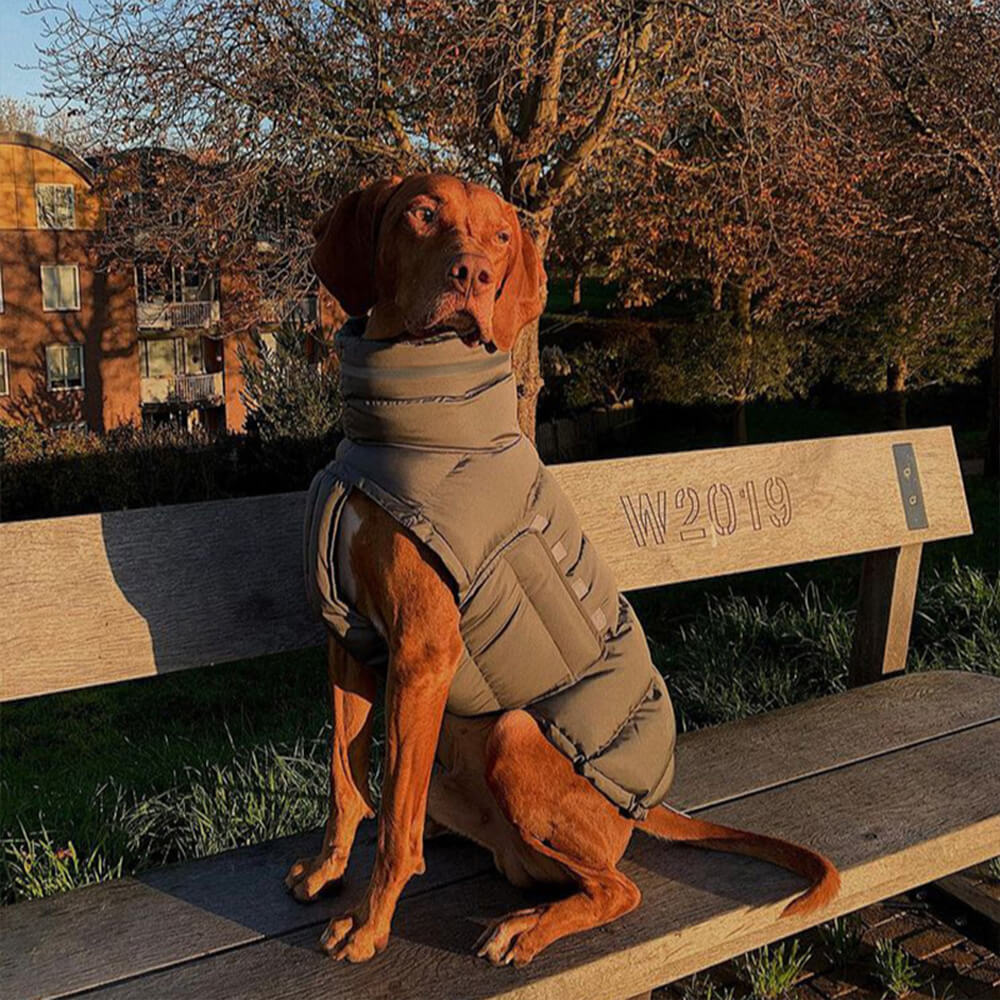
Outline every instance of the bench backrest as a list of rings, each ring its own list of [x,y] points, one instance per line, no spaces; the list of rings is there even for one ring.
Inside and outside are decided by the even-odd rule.
[[[855,681],[903,668],[922,543],[972,531],[951,429],[935,428],[552,466],[552,470],[576,506],[586,529],[627,590],[862,552],[872,553],[863,570],[860,617],[853,668]],[[0,701],[303,648],[323,641],[305,606],[301,561],[302,492],[0,525]]]

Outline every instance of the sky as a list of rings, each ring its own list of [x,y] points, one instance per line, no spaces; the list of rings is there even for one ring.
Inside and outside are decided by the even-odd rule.
[[[37,100],[31,97],[42,89],[41,73],[36,69],[26,68],[35,66],[39,60],[35,46],[41,41],[43,26],[41,17],[37,15],[28,15],[23,12],[29,0],[0,0],[0,95]],[[87,0],[83,0],[75,5],[83,9],[89,7]]]

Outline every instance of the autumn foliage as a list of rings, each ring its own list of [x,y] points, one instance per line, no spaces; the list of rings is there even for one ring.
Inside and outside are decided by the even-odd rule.
[[[190,204],[211,206],[211,237],[184,222],[196,254],[246,259],[271,288],[307,288],[308,223],[318,210],[356,183],[392,172],[439,168],[491,184],[519,207],[552,265],[615,280],[623,305],[649,305],[680,286],[703,289],[691,355],[712,358],[723,397],[739,408],[757,395],[795,387],[820,348],[864,355],[883,381],[931,380],[948,367],[926,363],[953,345],[959,369],[993,349],[995,401],[1000,318],[1000,5],[994,0],[731,0],[582,0],[573,4],[519,0],[374,0],[94,0],[87,10],[51,0],[34,0],[52,28],[44,59],[50,94],[64,105],[87,108],[88,129],[106,149],[165,147],[186,152],[201,167],[172,193]],[[522,338],[518,366],[523,426],[532,428],[539,380],[537,333]],[[818,336],[832,324],[864,349]]]

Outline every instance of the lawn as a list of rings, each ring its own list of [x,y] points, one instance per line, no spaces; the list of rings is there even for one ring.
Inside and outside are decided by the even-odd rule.
[[[327,713],[323,659],[319,650],[21,701],[4,707],[0,732],[0,892],[5,901],[36,897],[114,875],[318,826],[325,814]],[[859,559],[841,559],[641,592],[631,596],[649,634],[656,663],[666,676],[684,729],[738,718],[843,688],[850,644]],[[909,663],[913,669],[959,668],[1000,673],[1000,588],[997,573],[1000,508],[996,484],[971,476],[966,482],[976,535],[926,547]],[[691,442],[682,423],[669,433],[652,429],[642,450],[721,443],[715,440]],[[762,439],[787,434],[790,422],[780,408],[758,410],[754,422]],[[808,436],[812,420],[829,429],[829,415],[806,413],[794,427],[799,436]]]

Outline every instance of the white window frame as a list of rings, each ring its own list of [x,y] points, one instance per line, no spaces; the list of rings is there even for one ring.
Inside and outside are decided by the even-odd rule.
[[[10,386],[8,356],[7,348],[0,348],[0,379],[2,379],[2,384],[0,384],[0,397],[10,395]]]
[[[45,230],[76,230],[75,186],[71,184],[35,183],[36,216],[37,228]],[[56,214],[53,197],[53,207],[43,208],[42,199],[45,195],[50,195],[57,190],[63,192],[69,191],[68,206],[69,223],[64,225],[64,219]],[[51,211],[51,217],[48,216]]]
[[[81,391],[85,389],[85,358],[83,345],[78,343],[58,343],[45,345],[46,381],[48,390],[54,392],[68,392]],[[53,385],[52,368],[50,361],[50,352],[59,349],[66,351],[73,349],[79,352],[79,361],[80,385]],[[63,371],[67,370],[68,366],[64,362]]]
[[[3,269],[0,265],[0,314],[4,313],[4,306],[3,283]]]
[[[40,267],[40,278],[42,293],[42,308],[44,312],[66,312],[79,311],[81,307],[80,278],[79,269],[79,265],[75,264],[55,264],[42,264]],[[47,268],[51,269],[72,268],[75,273],[75,305],[69,306],[59,306],[53,307],[45,305],[45,289],[43,274]]]

